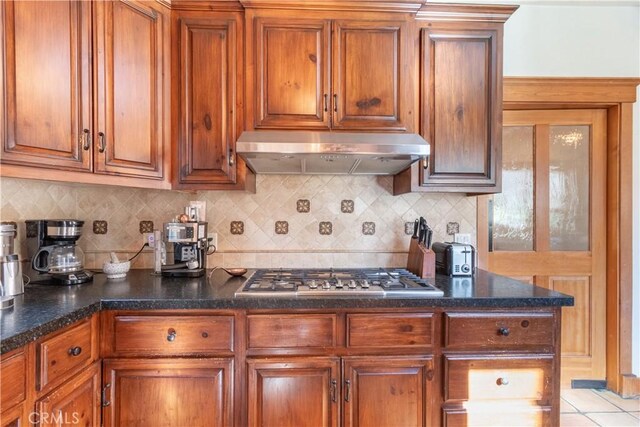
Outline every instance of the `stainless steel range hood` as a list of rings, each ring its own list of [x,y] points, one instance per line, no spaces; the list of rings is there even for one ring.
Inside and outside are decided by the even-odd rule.
[[[422,157],[428,156],[430,152],[428,143],[418,134],[331,132],[303,131],[244,131],[236,143],[236,151],[246,162],[250,169],[259,174],[318,174],[389,175],[397,174]]]

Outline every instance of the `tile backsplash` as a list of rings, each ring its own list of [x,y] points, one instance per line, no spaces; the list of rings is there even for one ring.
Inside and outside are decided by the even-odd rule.
[[[217,252],[209,257],[209,266],[219,265],[227,267],[320,267],[405,266],[409,239],[410,223],[420,215],[424,216],[434,230],[434,241],[448,240],[447,223],[458,222],[460,232],[470,234],[474,245],[476,232],[476,198],[455,194],[419,194],[391,195],[392,177],[257,175],[257,193],[208,191],[187,192],[59,183],[8,178],[0,178],[0,221],[16,221],[19,225],[18,245],[22,257],[26,258],[24,220],[68,218],[85,220],[80,246],[85,250],[87,268],[99,268],[113,250],[122,258],[133,255],[142,246],[142,231],[160,226],[182,212],[190,200],[206,201],[206,219],[209,223],[209,231],[218,234]],[[151,267],[153,263],[151,249],[146,249],[133,265],[138,268]]]

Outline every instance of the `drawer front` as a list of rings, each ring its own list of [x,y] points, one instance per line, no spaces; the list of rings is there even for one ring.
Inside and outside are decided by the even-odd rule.
[[[37,389],[41,390],[51,383],[55,383],[62,380],[78,371],[95,360],[96,356],[93,351],[93,343],[96,338],[93,331],[91,319],[87,319],[55,336],[45,339],[36,345],[37,363]]]
[[[447,349],[507,349],[530,348],[552,347],[554,343],[555,320],[552,313],[445,313],[445,345]]]
[[[22,348],[3,356],[0,365],[0,407],[4,410],[25,400],[26,396],[26,349]]]
[[[500,399],[516,399],[546,401],[551,398],[553,389],[552,367],[553,355],[542,355],[529,357],[517,356],[484,355],[480,357],[470,356],[445,356],[445,400],[477,400]]]
[[[499,402],[489,405],[479,405],[472,408],[464,409],[444,409],[443,414],[443,423],[445,427],[511,427],[515,426],[528,427],[551,427],[551,407],[543,407],[520,405],[509,405]]]
[[[141,316],[117,315],[114,319],[114,353],[121,355],[135,355],[139,354],[152,355],[173,355],[223,353],[233,352],[234,344],[233,338],[234,316]]]
[[[426,347],[431,347],[433,343],[434,332],[433,313],[412,313],[410,314],[348,314],[347,319],[347,347],[411,347],[415,346]]]
[[[337,318],[335,314],[299,314],[293,315],[276,314],[272,315],[248,315],[248,349],[271,348],[275,349],[290,348],[311,348],[332,347],[336,346],[337,338],[336,328]]]

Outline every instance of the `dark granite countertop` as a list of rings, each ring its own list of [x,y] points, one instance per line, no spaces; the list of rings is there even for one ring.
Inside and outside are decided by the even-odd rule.
[[[442,307],[497,308],[566,306],[573,305],[573,297],[480,270],[471,280],[438,275],[434,284],[444,291],[444,297],[409,298],[361,297],[338,296],[332,297],[294,297],[288,298],[252,297],[234,297],[234,293],[246,278],[231,278],[218,269],[209,281],[205,278],[191,279],[171,279],[154,276],[150,270],[131,270],[125,280],[109,282],[103,274],[96,274],[93,283],[67,287],[31,284],[27,286],[24,294],[15,297],[15,307],[0,312],[0,353],[5,353],[103,309],[123,309],[138,310],[161,309],[276,309],[391,308],[435,308]]]

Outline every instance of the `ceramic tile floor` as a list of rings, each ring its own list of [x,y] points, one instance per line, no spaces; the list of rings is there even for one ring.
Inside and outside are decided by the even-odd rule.
[[[566,389],[561,391],[561,417],[560,421],[561,427],[586,427],[590,426],[613,427],[640,427],[640,398],[624,399],[614,393],[606,390],[588,389]]]

